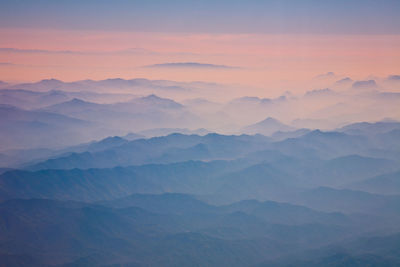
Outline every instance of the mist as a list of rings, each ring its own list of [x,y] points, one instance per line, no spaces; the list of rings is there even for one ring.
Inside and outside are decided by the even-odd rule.
[[[400,266],[400,5],[395,1],[274,1],[62,1],[14,1],[2,0],[0,8],[0,266],[14,267],[121,266],[286,266],[372,266]]]

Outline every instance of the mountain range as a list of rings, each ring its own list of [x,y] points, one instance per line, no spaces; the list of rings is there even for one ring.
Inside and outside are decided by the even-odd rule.
[[[198,82],[189,83],[139,79],[66,82],[51,79],[33,83],[0,85],[0,266],[270,266],[400,266],[400,125],[396,111],[398,99],[396,92],[381,92],[380,81],[370,91],[372,82],[344,81],[325,89],[314,88],[301,95],[286,94],[272,98],[228,95],[233,99],[220,102],[215,99],[204,99],[199,92],[228,89],[217,85]],[[335,82],[338,78],[335,74],[329,73],[316,80],[328,78]]]

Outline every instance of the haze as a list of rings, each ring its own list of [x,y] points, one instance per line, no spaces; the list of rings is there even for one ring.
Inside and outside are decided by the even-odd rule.
[[[179,1],[71,0],[9,1],[0,1],[0,266],[350,266],[400,266],[400,15],[400,1],[344,1],[290,0],[252,1]]]

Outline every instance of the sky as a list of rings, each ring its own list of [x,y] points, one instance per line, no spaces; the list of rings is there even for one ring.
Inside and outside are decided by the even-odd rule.
[[[33,81],[48,78],[55,78],[67,81],[84,79],[135,78],[163,79],[181,81],[203,81],[249,85],[274,90],[285,90],[322,73],[331,72],[357,79],[364,79],[371,76],[384,76],[400,74],[400,1],[345,0],[327,1],[303,0],[258,1],[254,0],[242,1],[124,1],[120,0],[108,1],[62,1],[38,1],[1,0],[0,7],[0,80],[11,81]]]

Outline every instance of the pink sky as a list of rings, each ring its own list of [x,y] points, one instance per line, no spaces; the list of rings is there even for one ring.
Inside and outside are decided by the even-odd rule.
[[[147,33],[125,32],[42,30],[12,29],[0,29],[0,48],[12,48],[18,50],[12,51],[0,49],[0,80],[13,81],[33,81],[48,78],[55,78],[67,81],[86,79],[104,79],[112,77],[162,79],[181,81],[204,81],[226,83],[238,83],[262,88],[266,87],[278,90],[286,89],[296,83],[308,80],[319,74],[331,71],[343,76],[350,76],[354,79],[364,79],[370,75],[383,76],[400,73],[400,35],[308,35],[294,34],[290,35],[254,34]],[[143,66],[167,62],[194,62],[241,67],[235,69],[143,68]],[[71,51],[67,53],[59,51]]]

